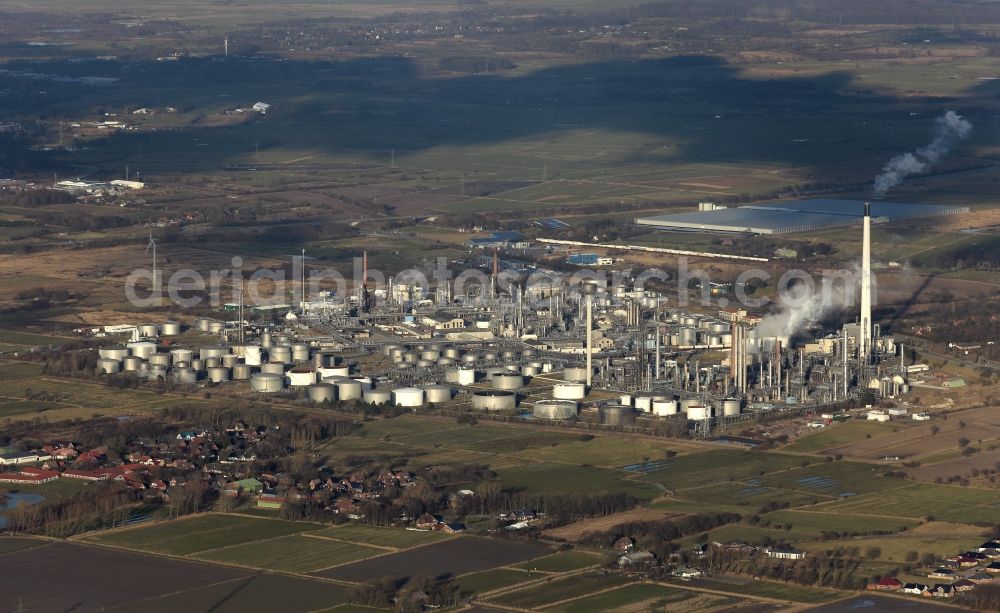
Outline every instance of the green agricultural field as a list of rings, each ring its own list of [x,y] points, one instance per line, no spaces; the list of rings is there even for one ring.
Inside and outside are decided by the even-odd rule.
[[[901,427],[897,424],[884,424],[868,421],[852,420],[844,423],[833,424],[815,433],[800,438],[783,449],[790,451],[813,453],[835,448],[864,438],[869,434],[873,439],[884,434],[890,434]]]
[[[808,604],[818,604],[842,598],[848,594],[844,592],[757,580],[747,580],[743,582],[729,582],[718,580],[701,580],[692,585],[751,598],[758,597],[777,599]],[[684,584],[680,584],[676,587],[683,588]]]
[[[628,579],[621,575],[615,574],[590,574],[557,579],[524,589],[501,595],[491,600],[503,605],[526,609],[540,608],[566,600],[589,594],[628,583]]]
[[[455,537],[442,533],[409,530],[394,528],[384,528],[355,524],[345,524],[340,526],[329,528],[313,533],[316,536],[329,538],[358,544],[404,549],[437,542]]]
[[[575,550],[571,550],[557,553],[519,564],[515,568],[548,573],[557,573],[574,571],[598,564],[603,562],[603,555]]]
[[[570,463],[588,464],[605,467],[619,467],[664,458],[666,453],[670,451],[680,454],[701,450],[703,446],[685,441],[667,440],[659,440],[621,435],[597,435],[592,440],[561,443],[555,446],[535,448],[523,456],[538,461],[556,461]]]
[[[646,605],[645,610],[659,610],[669,606],[677,606],[698,596],[694,593],[661,585],[639,584],[627,586],[560,604],[546,609],[546,613],[589,613],[595,611],[611,611],[626,607],[632,610],[641,603]],[[713,596],[711,606],[716,607],[731,606],[737,603],[737,599]]]
[[[553,464],[532,464],[496,470],[500,481],[507,487],[530,492],[544,492],[548,494],[579,494],[624,493],[646,499],[652,499],[661,493],[650,481],[631,479],[629,474],[622,471],[594,467]]]
[[[244,517],[229,515],[210,514],[176,520],[155,525],[99,534],[89,537],[98,542],[130,549],[183,556],[225,547],[288,536],[302,532],[320,529],[320,524]]]
[[[728,525],[717,528],[705,533],[693,535],[680,540],[680,545],[691,545],[709,543],[715,541],[723,543],[732,542],[745,542],[759,545],[769,540],[807,539],[813,537],[810,533],[758,526],[752,526],[740,523]]]
[[[513,586],[544,577],[544,574],[527,572],[519,570],[504,568],[500,568],[459,576],[455,581],[461,592],[470,592],[476,594],[482,594],[499,589]]]
[[[833,499],[828,496],[759,485],[759,479],[751,479],[750,482],[725,483],[706,487],[684,490],[681,494],[685,499],[709,505],[715,508],[730,510],[745,515],[755,513],[762,507],[770,503],[786,503],[792,506],[802,506]]]
[[[299,534],[288,536],[281,536],[268,540],[250,542],[201,552],[193,556],[199,559],[261,569],[305,573],[319,570],[384,554],[384,550],[357,544],[312,537]]]
[[[905,482],[898,479],[889,479],[881,476],[882,468],[875,465],[852,462],[837,461],[815,463],[807,467],[765,477],[761,482],[762,487],[780,487],[813,495],[831,497],[862,494],[872,492],[882,492],[903,486]]]
[[[762,519],[773,524],[790,525],[792,531],[799,533],[803,532],[819,534],[830,532],[854,534],[862,534],[876,532],[897,532],[917,526],[919,522],[911,519],[861,515],[850,515],[838,513],[830,513],[788,510],[789,511],[779,511],[765,515]]]
[[[995,491],[973,488],[928,484],[908,484],[890,491],[868,494],[821,506],[816,509],[832,513],[865,514],[909,518],[922,518],[931,516],[940,521],[963,523],[987,522],[992,524],[1000,522],[1000,508]]]
[[[955,536],[931,534],[910,535],[905,534],[858,539],[844,539],[835,541],[793,542],[794,546],[810,552],[842,548],[857,548],[860,556],[869,557],[869,553],[876,547],[879,551],[879,555],[871,560],[904,564],[908,552],[915,551],[921,554],[932,553],[940,559],[965,551],[983,542],[983,536]]]
[[[687,455],[660,461],[658,469],[646,474],[649,480],[659,482],[671,489],[681,489],[734,480],[740,481],[768,473],[789,469],[800,465],[802,458],[789,455],[756,451],[746,451],[725,449]]]

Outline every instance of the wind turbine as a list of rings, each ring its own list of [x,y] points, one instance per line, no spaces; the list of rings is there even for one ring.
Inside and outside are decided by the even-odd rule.
[[[156,242],[152,235],[152,232],[150,228],[149,235],[149,240],[145,252],[148,253],[152,248],[152,262],[153,284],[153,291],[159,291],[159,281],[156,263]]]

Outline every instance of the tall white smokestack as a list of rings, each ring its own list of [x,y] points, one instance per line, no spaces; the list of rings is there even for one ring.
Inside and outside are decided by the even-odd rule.
[[[872,343],[872,325],[871,282],[872,278],[871,267],[871,228],[870,205],[867,201],[864,205],[862,266],[861,281],[860,336],[859,351],[859,361],[868,364]]]

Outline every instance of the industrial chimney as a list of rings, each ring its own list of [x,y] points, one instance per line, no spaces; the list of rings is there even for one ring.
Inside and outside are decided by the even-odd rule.
[[[870,205],[867,201],[864,205],[863,232],[862,269],[861,278],[861,295],[859,353],[859,363],[869,364],[872,345],[872,316],[871,293],[872,282],[871,263],[871,228]]]

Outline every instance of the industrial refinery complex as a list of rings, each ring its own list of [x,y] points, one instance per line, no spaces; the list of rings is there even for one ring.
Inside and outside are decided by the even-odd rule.
[[[369,287],[366,258],[363,284],[354,293],[280,307],[281,317],[262,323],[247,317],[243,304],[229,305],[238,318],[228,321],[200,317],[186,326],[176,322],[117,327],[106,332],[128,336],[127,343],[100,348],[99,372],[111,377],[124,373],[186,385],[218,384],[239,393],[276,395],[311,404],[347,402],[471,411],[517,419],[567,423],[576,422],[648,432],[662,431],[664,422],[704,437],[718,428],[766,414],[831,409],[848,400],[897,397],[908,392],[908,369],[902,347],[872,324],[871,226],[875,216],[941,214],[934,206],[861,204],[863,248],[858,315],[838,331],[819,332],[807,320],[775,327],[774,318],[795,319],[792,313],[760,313],[708,304],[693,308],[673,305],[665,294],[640,287],[633,279],[623,283],[563,281],[502,287],[496,250],[487,287],[459,296],[448,281],[426,288],[388,280],[386,287]],[[808,201],[797,210],[772,208],[776,215],[835,216],[840,223],[854,223],[853,213],[820,213],[825,201]]]

